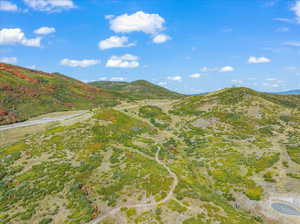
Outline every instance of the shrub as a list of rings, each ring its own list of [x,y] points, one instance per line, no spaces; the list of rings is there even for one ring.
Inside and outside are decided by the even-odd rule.
[[[289,145],[291,146],[287,146],[287,151],[289,156],[293,162],[300,164],[300,146],[298,145],[299,146],[295,146]]]
[[[268,182],[276,182],[275,178],[274,180],[273,178],[274,174],[270,171],[268,172],[266,172],[263,177],[264,177],[264,180]]]
[[[40,224],[48,224],[52,222],[53,221],[52,218],[46,218],[42,219],[39,223]]]
[[[263,193],[263,189],[260,187],[255,187],[253,188],[248,188],[245,192],[246,195],[249,199],[254,200],[260,200],[261,198]]]

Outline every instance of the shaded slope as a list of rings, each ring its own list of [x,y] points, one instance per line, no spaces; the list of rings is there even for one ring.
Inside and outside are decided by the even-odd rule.
[[[87,109],[95,106],[104,104],[113,105],[116,103],[116,97],[106,91],[94,87],[63,75],[56,73],[48,73],[25,68],[1,63],[0,66],[0,124],[10,123],[27,119],[44,113],[67,110]]]
[[[184,95],[171,91],[167,89],[154,84],[144,80],[136,80],[138,81],[130,82],[121,82],[103,81],[99,81],[88,83],[90,84],[97,87],[104,89],[104,90],[113,91],[120,94],[123,98],[134,99],[176,99],[180,97],[183,97]]]

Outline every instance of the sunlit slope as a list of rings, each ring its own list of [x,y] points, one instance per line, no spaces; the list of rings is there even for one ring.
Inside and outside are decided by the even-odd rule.
[[[255,218],[243,211],[235,210],[224,197],[210,190],[209,186],[192,183],[189,179],[193,174],[186,165],[193,164],[192,160],[183,161],[179,164],[173,163],[178,159],[184,158],[182,145],[173,145],[177,142],[163,135],[162,129],[154,127],[146,120],[137,119],[112,109],[101,109],[96,111],[91,119],[70,126],[53,128],[15,144],[0,149],[1,168],[0,195],[0,222],[7,223],[84,223],[98,219],[106,223],[141,223],[153,221],[160,223],[176,223],[178,215],[182,214],[181,222],[188,223],[210,220],[227,220],[228,224],[232,219],[236,223],[256,223]],[[141,117],[145,116],[145,110],[141,110]],[[159,119],[170,119],[160,115]],[[174,172],[175,178],[166,167]],[[217,215],[213,210],[223,212]],[[207,215],[201,211],[209,211]]]
[[[162,87],[149,82],[144,80],[136,80],[138,81],[130,82],[119,82],[103,81],[99,81],[88,83],[90,84],[97,87],[104,89],[104,90],[113,91],[120,94],[121,97],[131,99],[177,99],[184,96],[184,95],[174,92]]]
[[[116,102],[116,97],[106,91],[102,90],[68,77],[57,73],[47,73],[16,66],[0,63],[0,124],[9,123],[19,121],[45,113],[57,111],[81,109],[86,109],[100,105],[114,105]]]
[[[272,103],[278,106],[282,106],[288,108],[300,108],[300,95],[284,95],[264,93],[258,92],[251,89],[246,88],[242,87],[238,87],[234,88],[230,88],[221,90],[216,92],[212,92],[207,94],[189,97],[184,99],[176,105],[174,109],[181,113],[189,113],[191,114],[198,113],[203,105],[210,105],[211,108],[215,105],[222,107],[228,107],[246,106],[252,101],[257,101],[261,102],[260,106],[267,107]],[[266,103],[266,105],[263,104]]]
[[[292,195],[295,200],[300,200],[300,113],[297,99],[260,93],[244,88],[231,88],[201,96],[187,97],[175,103],[164,101],[160,104],[147,105],[136,103],[122,107],[94,109],[90,118],[70,126],[57,126],[12,145],[0,148],[0,223],[108,223],[112,224],[125,223],[135,224],[140,223],[192,224],[196,223],[247,224],[263,223],[272,224],[284,224],[297,223],[294,217],[276,215],[270,206],[274,197],[283,200],[287,194]]]
[[[185,123],[178,122],[180,139],[187,145],[186,154],[189,158],[195,158],[195,174],[200,178],[210,184],[211,189],[224,195],[228,200],[242,208],[263,214],[264,218],[272,223],[293,223],[297,221],[287,219],[283,216],[273,214],[273,209],[269,207],[272,194],[283,200],[287,194],[293,194],[294,199],[300,201],[300,174],[300,123],[299,96],[286,96],[261,93],[245,88],[231,88],[201,96],[196,96],[185,99],[174,105],[170,113],[180,117]],[[255,209],[252,201],[257,201]],[[196,165],[200,159],[199,167]]]

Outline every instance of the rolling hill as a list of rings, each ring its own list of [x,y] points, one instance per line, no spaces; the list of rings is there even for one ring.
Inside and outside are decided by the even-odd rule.
[[[0,147],[0,223],[59,223],[114,224],[123,223],[136,224],[149,223],[172,224],[176,223],[191,224],[217,223],[226,224],[282,224],[299,223],[299,216],[284,216],[273,208],[273,204],[283,203],[296,208],[300,203],[300,109],[299,96],[285,96],[261,93],[245,88],[231,88],[203,95],[187,97],[169,102],[165,101],[149,103],[134,102],[130,105],[111,107],[103,107],[90,111],[90,116],[76,123],[65,125],[58,125],[13,144]]]
[[[89,83],[89,84],[102,89],[119,93],[119,96],[134,100],[143,99],[177,99],[184,96],[184,95],[171,91],[167,89],[154,84],[144,80],[136,80],[138,81],[128,82],[122,82],[102,81],[98,81]]]
[[[117,103],[117,99],[113,94],[58,73],[48,73],[25,68],[1,63],[0,66],[0,124],[11,123],[24,120],[42,114],[50,112],[69,110],[88,109],[100,105],[113,105]]]
[[[48,73],[8,64],[0,63],[0,125],[10,123],[26,120],[35,116],[51,112],[70,110],[88,109],[100,106],[110,106],[115,105],[122,100],[155,99],[172,99],[184,96],[179,94],[145,81],[136,81],[131,83],[121,82],[98,82],[87,84],[58,73]]]

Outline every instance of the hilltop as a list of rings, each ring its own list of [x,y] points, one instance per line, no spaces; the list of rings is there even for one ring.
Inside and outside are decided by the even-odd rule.
[[[285,106],[289,108],[295,108],[299,109],[300,105],[300,95],[283,95],[258,92],[248,88],[242,87],[236,87],[232,88],[227,88],[222,90],[201,95],[192,96],[183,100],[177,104],[178,110],[174,110],[180,113],[185,113],[189,114],[200,113],[196,108],[200,108],[202,104],[203,105],[208,105],[212,108],[214,104],[222,106],[230,106],[237,105],[246,101],[247,100],[256,100],[263,101],[261,105],[262,107],[265,102],[268,106],[271,103],[281,106]]]
[[[7,223],[105,223],[109,224],[124,223],[136,224],[140,223],[193,224],[212,223],[235,224],[287,224],[299,222],[299,216],[283,216],[270,206],[275,202],[285,202],[296,207],[300,200],[300,117],[299,96],[284,96],[262,93],[246,88],[230,88],[204,95],[187,97],[173,101],[150,101],[146,103],[137,101],[113,107],[103,107],[90,111],[88,116],[67,125],[56,125],[43,132],[30,136],[23,140],[0,148],[0,222]]]
[[[185,95],[181,94],[171,91],[167,89],[144,80],[138,80],[136,81],[130,82],[126,82],[104,81],[98,81],[89,83],[89,84],[100,88],[108,91],[112,91],[119,94],[121,96],[125,98],[138,100],[136,99],[177,99],[184,96]]]

